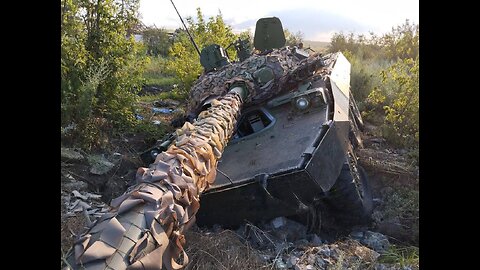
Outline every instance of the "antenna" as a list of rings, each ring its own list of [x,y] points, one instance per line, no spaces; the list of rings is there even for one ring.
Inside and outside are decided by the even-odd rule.
[[[182,23],[183,24],[188,35],[198,54],[199,56],[201,55],[200,51],[197,46],[189,31],[188,30],[188,29],[185,24],[176,7],[173,2],[173,0],[170,0],[178,15]]]

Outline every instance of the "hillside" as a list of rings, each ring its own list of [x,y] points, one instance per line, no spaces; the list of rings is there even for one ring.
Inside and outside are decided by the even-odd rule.
[[[304,40],[304,47],[307,48],[311,47],[310,48],[317,52],[325,52],[330,44],[330,42],[314,41],[308,40]]]

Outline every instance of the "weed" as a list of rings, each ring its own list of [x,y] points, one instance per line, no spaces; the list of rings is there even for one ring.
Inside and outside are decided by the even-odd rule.
[[[406,247],[401,246],[391,245],[389,249],[386,253],[382,254],[379,258],[379,263],[399,264],[401,267],[408,266],[413,266],[418,268],[419,262],[419,251],[418,247],[412,246],[404,246]]]

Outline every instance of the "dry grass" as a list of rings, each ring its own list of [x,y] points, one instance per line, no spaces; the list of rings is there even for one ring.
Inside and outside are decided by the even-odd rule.
[[[252,269],[261,269],[269,266],[264,262],[262,262],[257,251],[253,249],[241,238],[233,231],[227,230],[216,232],[203,232],[197,229],[192,229],[186,233],[186,237],[187,241],[186,248],[190,263],[186,269],[191,270],[212,270],[216,269],[229,270]]]

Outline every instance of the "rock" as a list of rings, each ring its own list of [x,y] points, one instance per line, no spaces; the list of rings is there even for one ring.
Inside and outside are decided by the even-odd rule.
[[[382,253],[386,252],[390,246],[390,244],[387,237],[384,235],[380,233],[376,232],[367,231],[364,236],[362,243],[371,248],[377,252]]]
[[[387,270],[387,267],[383,264],[379,264],[375,265],[375,266],[374,270]]]
[[[293,255],[292,255],[288,258],[287,263],[287,267],[290,268],[291,268],[296,265],[299,259],[299,258]]]
[[[275,262],[275,269],[287,269],[287,265],[281,260],[283,259],[277,259]]]
[[[64,188],[68,190],[85,190],[88,188],[88,184],[82,181],[79,181],[75,180],[70,182],[64,183],[63,184]]]
[[[322,241],[320,237],[316,234],[315,235],[314,233],[313,238],[311,241],[312,245],[314,246],[318,246],[322,245]]]
[[[273,228],[277,229],[284,226],[287,222],[285,217],[278,217],[274,219],[271,222],[271,223],[273,227]]]
[[[98,175],[102,175],[106,174],[112,170],[115,166],[115,164],[109,161],[102,155],[93,155],[88,157],[89,164],[91,165],[90,173]]]
[[[330,249],[330,257],[336,260],[338,260],[340,256],[339,251],[336,249]]]
[[[362,231],[354,231],[350,233],[350,237],[358,241],[359,241],[363,238],[364,234]]]
[[[362,233],[361,234],[357,232],[349,234],[351,235],[349,236],[358,241],[362,244],[370,248],[379,253],[383,253],[387,251],[390,246],[390,244],[387,237],[381,233],[369,231],[366,231]]]
[[[88,199],[88,197],[83,195],[79,192],[76,190],[74,190],[71,192],[74,197],[84,200],[84,201]]]
[[[304,268],[307,270],[312,270],[315,268],[313,266],[309,264],[310,265],[308,265]]]
[[[67,148],[61,148],[61,159],[62,161],[71,162],[75,162],[79,163],[83,161],[85,158],[77,149]]]
[[[322,255],[326,257],[330,257],[331,256],[331,252],[329,248],[327,247],[326,247],[322,249],[318,252]]]
[[[283,217],[272,220],[272,225],[274,229],[271,234],[283,241],[294,242],[300,239],[305,239],[307,230],[305,226],[295,221]]]

